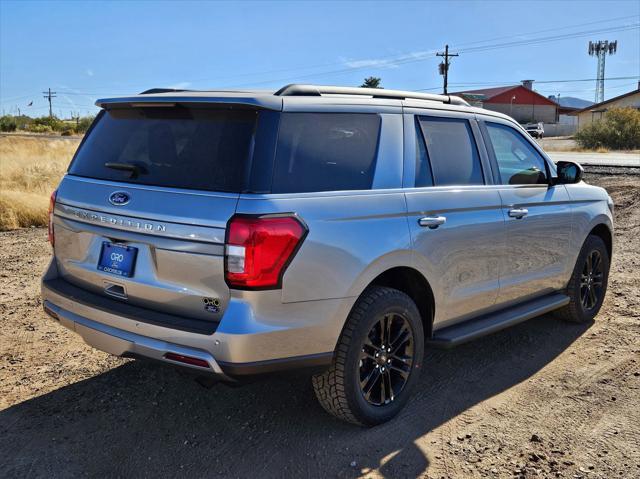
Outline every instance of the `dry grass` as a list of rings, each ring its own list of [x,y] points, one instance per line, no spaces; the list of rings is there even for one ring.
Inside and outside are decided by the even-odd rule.
[[[80,138],[58,138],[28,137],[3,134],[0,138],[0,231],[9,230],[24,227],[47,225],[47,212],[49,196],[57,185],[65,171],[79,143]]]
[[[572,148],[568,148],[568,149],[564,151],[567,151],[585,153],[608,153],[611,151],[607,148],[603,147],[599,147],[595,149],[585,148],[577,146]]]

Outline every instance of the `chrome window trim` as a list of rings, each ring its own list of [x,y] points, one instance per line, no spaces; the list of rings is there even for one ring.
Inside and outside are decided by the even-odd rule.
[[[260,200],[283,199],[289,199],[293,200],[305,198],[340,197],[365,196],[376,196],[389,195],[406,192],[407,193],[425,191],[441,191],[482,190],[488,188],[494,188],[498,189],[503,188],[547,188],[547,185],[518,185],[485,184],[481,185],[446,185],[436,186],[387,188],[372,190],[351,190],[298,193],[260,194],[245,193],[240,195],[240,200]]]

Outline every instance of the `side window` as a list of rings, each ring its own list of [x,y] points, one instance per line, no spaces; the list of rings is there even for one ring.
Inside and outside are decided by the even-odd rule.
[[[427,117],[421,117],[419,122],[423,133],[427,151],[431,164],[434,184],[438,186],[453,185],[471,185],[484,184],[483,176],[479,156],[473,135],[468,120],[458,119]]]
[[[375,169],[381,120],[378,114],[322,113],[283,113],[281,117],[276,154],[272,187],[272,193],[292,193],[349,190],[366,190],[371,188]]]
[[[514,129],[508,126],[496,123],[486,122],[487,129],[490,141],[490,145],[493,149],[498,166],[502,184],[516,185],[529,184],[547,184],[545,161],[530,143],[526,140]]]
[[[415,187],[433,186],[433,177],[424,138],[417,118],[416,117],[415,128],[416,156],[415,173]]]

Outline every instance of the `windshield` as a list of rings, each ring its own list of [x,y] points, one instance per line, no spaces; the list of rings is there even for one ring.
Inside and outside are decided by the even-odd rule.
[[[80,147],[69,169],[69,174],[104,180],[159,186],[227,192],[239,192],[244,189],[252,150],[253,136],[258,114],[255,110],[224,110],[177,107],[154,107],[105,110],[101,113]]]

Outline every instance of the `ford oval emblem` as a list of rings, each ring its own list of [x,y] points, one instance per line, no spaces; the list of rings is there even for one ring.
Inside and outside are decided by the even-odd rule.
[[[130,198],[129,194],[123,191],[117,191],[112,193],[109,197],[109,202],[114,205],[117,206],[122,206],[128,204],[130,200]]]

